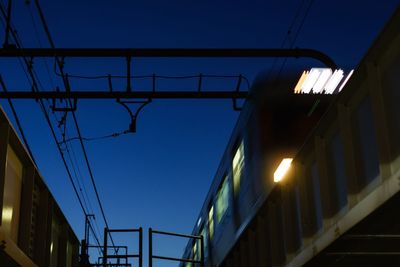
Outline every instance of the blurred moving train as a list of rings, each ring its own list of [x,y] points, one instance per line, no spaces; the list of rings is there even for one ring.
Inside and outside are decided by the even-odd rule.
[[[78,266],[79,252],[79,242],[74,233],[46,185],[32,160],[19,139],[3,110],[0,110],[0,206],[2,210],[0,214],[0,267],[7,267],[48,267],[73,267]]]
[[[328,78],[321,82],[326,84],[322,92],[318,79],[310,79],[311,72],[319,71],[320,79],[324,70],[316,69],[304,73],[296,86],[296,81],[285,80],[285,84],[261,81],[255,84],[244,106],[205,200],[192,234],[203,236],[205,266],[301,266],[311,260],[347,231],[354,228],[371,213],[378,209],[391,199],[399,199],[400,183],[400,104],[400,13],[398,9],[355,71],[350,80],[342,79],[335,90],[344,89],[338,94],[324,94]],[[358,266],[364,264],[381,264],[387,266],[399,263],[399,257],[381,255],[377,258],[370,255],[354,259],[352,247],[340,247],[348,251],[330,255],[332,266]],[[390,234],[400,236],[398,211],[389,214],[393,220],[381,220],[372,227],[365,227],[365,232],[372,228],[379,233],[391,230]],[[189,241],[183,255],[184,259],[197,260],[201,258],[200,242]],[[331,78],[338,72],[328,70],[326,76]],[[187,261],[180,266],[201,266]],[[388,249],[383,246],[374,248],[378,251]],[[362,241],[376,247],[378,242],[369,243]],[[286,166],[287,173],[281,171]]]

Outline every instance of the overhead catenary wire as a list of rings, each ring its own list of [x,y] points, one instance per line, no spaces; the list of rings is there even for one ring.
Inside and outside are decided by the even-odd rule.
[[[100,208],[101,214],[105,224],[105,225],[109,230],[109,225],[105,215],[104,209],[98,192],[94,177],[88,157],[81,133],[76,116],[74,110],[71,110],[72,115],[79,139],[84,157],[93,187],[96,197],[98,203]],[[54,49],[55,45],[49,30],[45,17],[38,0],[34,0],[37,9],[39,13],[39,16],[45,31],[46,35],[51,47]],[[69,88],[68,81],[67,81],[62,67],[58,57],[56,57],[56,62],[60,70],[65,88],[67,91]],[[114,247],[115,247],[115,243],[110,232],[108,232],[112,243]],[[69,103],[72,108],[72,102],[69,98]],[[115,248],[115,253],[118,253],[118,250]]]
[[[288,47],[292,49],[303,27],[310,10],[313,4],[314,0],[302,0],[293,18],[287,31],[287,33],[283,41],[282,40],[281,48],[285,47],[287,42],[289,42]],[[276,75],[275,80],[278,80],[286,64],[288,58],[284,58],[281,63],[279,69],[279,70]],[[293,34],[293,33],[296,23],[298,20],[303,10],[304,12],[304,7],[307,3],[305,2],[309,1],[308,5],[305,8],[305,12],[303,16],[301,17],[301,21],[294,34],[294,36],[291,41],[290,38]],[[272,74],[274,69],[276,64],[277,64],[278,60],[279,59],[275,58],[269,71],[268,72],[267,76],[273,75]]]
[[[8,103],[10,107],[16,122],[17,126],[22,138],[26,148],[27,148],[29,155],[36,166],[36,162],[34,158],[33,154],[31,150],[25,134],[19,119],[19,117],[16,111],[13,103],[11,99],[8,99]],[[6,92],[7,92],[7,88],[1,74],[0,75],[0,83],[3,91]]]
[[[93,141],[105,139],[118,137],[125,134],[132,133],[128,130],[124,130],[124,131],[114,133],[106,135],[94,137],[76,137],[66,138],[66,139],[61,141],[60,143],[68,143],[75,140],[79,140],[81,139],[85,141]]]
[[[51,131],[54,140],[55,140],[58,150],[60,154],[66,170],[74,192],[78,199],[79,204],[85,216],[87,215],[87,211],[86,211],[78,192],[73,180],[63,152],[60,146],[57,141],[57,137],[48,114],[45,106],[42,99],[39,99],[39,104],[42,111],[45,117],[47,123]],[[22,68],[28,80],[32,85],[32,90],[39,91],[38,83],[35,77],[35,74],[33,69],[26,57],[22,56],[24,64],[26,65],[27,71],[22,64]],[[13,38],[15,43],[18,48],[22,48],[18,37],[10,22],[9,28],[10,26],[10,32]],[[0,10],[3,16],[6,17],[5,9],[2,2],[0,2]],[[95,234],[94,230],[92,229],[93,233]],[[89,228],[92,228],[91,224]],[[96,240],[98,240],[97,238],[96,236]]]
[[[310,10],[314,2],[314,0],[309,0],[308,6],[306,6],[306,9],[304,15],[302,16],[300,24],[296,31],[294,35],[294,37],[289,44],[289,48],[293,48],[296,41],[303,27]],[[301,5],[298,10],[296,14],[288,31],[287,38],[288,40],[291,33],[292,29],[300,13],[301,9],[303,5],[308,0],[303,0]],[[287,60],[286,58],[285,58],[282,63],[276,78],[279,78],[286,64]],[[283,43],[283,47],[286,41],[286,37]]]
[[[79,187],[79,189],[82,194],[83,199],[86,204],[87,210],[89,213],[93,213],[93,208],[91,204],[89,196],[88,196],[84,181],[83,181],[83,177],[80,171],[78,162],[77,162],[75,154],[73,150],[73,146],[70,146],[70,150],[66,144],[66,151],[70,160],[71,165],[76,178],[76,181]],[[31,6],[29,1],[27,1],[26,5],[28,8],[32,25],[34,29],[34,31],[39,47],[43,47],[42,43],[39,37],[39,32],[37,28]],[[53,89],[55,88],[55,84],[52,77],[50,73],[49,67],[45,58],[44,63],[48,78]],[[67,113],[65,113],[62,119],[57,119],[56,113],[52,112],[52,113],[56,120],[60,122],[63,118],[64,120],[63,138],[65,136],[67,123],[66,121]],[[72,150],[72,158],[70,152]],[[79,178],[83,182],[79,182]],[[74,166],[76,166],[77,171],[76,171]],[[97,239],[97,236],[94,237]]]

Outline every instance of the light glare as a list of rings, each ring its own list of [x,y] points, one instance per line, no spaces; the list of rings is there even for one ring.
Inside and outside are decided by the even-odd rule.
[[[319,77],[313,88],[313,93],[321,93],[325,85],[331,76],[332,74],[332,70],[328,68],[326,69],[322,69]]]
[[[296,94],[301,93],[301,89],[304,82],[309,74],[309,72],[307,71],[303,71],[303,72],[294,90],[295,95]]]
[[[304,82],[304,83],[301,89],[302,92],[307,94],[310,93],[311,90],[318,79],[320,75],[320,69],[316,68],[312,68],[309,74]]]
[[[351,70],[349,74],[348,74],[346,78],[342,84],[339,89],[339,92],[342,90],[345,85],[352,75],[354,71],[355,70]]]
[[[11,207],[4,207],[2,213],[2,219],[7,222],[11,222],[13,215],[13,208]]]
[[[284,176],[287,172],[291,165],[293,158],[284,158],[281,162],[277,169],[276,170],[274,174],[274,182],[278,182],[281,181]]]
[[[327,83],[325,87],[325,92],[328,94],[333,94],[333,93],[342,79],[343,77],[343,70],[339,69],[340,70],[335,70],[335,71]]]

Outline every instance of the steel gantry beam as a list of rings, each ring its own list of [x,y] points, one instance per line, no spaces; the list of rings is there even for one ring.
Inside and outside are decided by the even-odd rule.
[[[150,91],[107,91],[72,91],[68,92],[62,91],[42,91],[38,92],[28,91],[10,91],[4,92],[0,92],[0,98],[7,99],[150,99],[223,99],[243,99],[248,95],[248,91],[204,91],[200,92],[192,91],[160,91],[156,92]]]
[[[50,48],[27,48],[23,49],[0,49],[0,57],[20,57],[24,56],[29,57],[108,57],[181,57],[248,57],[252,58],[257,57],[271,57],[269,58],[286,57],[298,58],[302,57],[313,58],[320,61],[328,67],[335,69],[336,65],[330,57],[319,51],[311,49],[261,49],[242,48],[238,49],[216,48],[135,48],[58,48],[54,49]]]
[[[61,59],[74,57],[85,58],[123,58],[127,59],[127,71],[126,76],[127,82],[127,86],[126,90],[112,90],[112,76],[108,76],[109,90],[71,90],[67,85],[65,91],[42,91],[12,90],[5,92],[0,92],[0,98],[5,99],[117,99],[228,99],[242,99],[247,97],[249,91],[240,91],[240,85],[244,77],[239,75],[236,90],[208,90],[206,91],[201,89],[202,79],[207,76],[198,75],[199,80],[198,89],[193,91],[170,91],[166,90],[160,91],[156,90],[155,86],[157,77],[153,76],[153,86],[152,90],[142,91],[132,90],[131,81],[131,58],[155,57],[159,57],[180,58],[184,57],[235,58],[241,57],[256,58],[269,57],[273,58],[280,57],[289,57],[298,58],[303,57],[317,59],[329,68],[336,69],[336,65],[332,59],[323,53],[319,51],[311,49],[254,49],[194,48],[125,48],[53,48],[25,48],[23,49],[8,47],[0,49],[0,57],[21,57],[33,59],[39,57],[56,57]],[[69,86],[67,73],[64,78]]]

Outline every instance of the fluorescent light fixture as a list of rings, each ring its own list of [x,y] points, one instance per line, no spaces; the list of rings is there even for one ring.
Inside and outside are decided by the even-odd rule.
[[[319,77],[313,87],[313,93],[321,93],[325,85],[331,76],[332,75],[332,71],[330,68],[326,68],[324,69],[320,69],[321,73]]]
[[[339,69],[340,70],[335,70],[335,71],[326,84],[324,89],[326,94],[333,94],[333,93],[342,79],[344,75],[343,74],[343,70]]]
[[[281,162],[277,169],[276,170],[274,174],[274,182],[280,182],[284,176],[287,172],[291,165],[293,158],[284,158]]]
[[[321,73],[321,69],[319,68],[312,68],[310,71],[309,75],[306,78],[301,88],[301,90],[302,92],[307,94],[311,92],[311,90],[318,79]]]
[[[349,74],[348,74],[346,78],[340,87],[338,91],[340,92],[348,81],[352,75],[354,71],[354,69],[352,69]]]
[[[200,217],[197,222],[197,227],[199,227],[202,221],[202,218]]]
[[[304,82],[309,74],[309,71],[303,71],[303,72],[294,90],[294,93],[297,94],[301,93],[302,92],[301,89]]]

